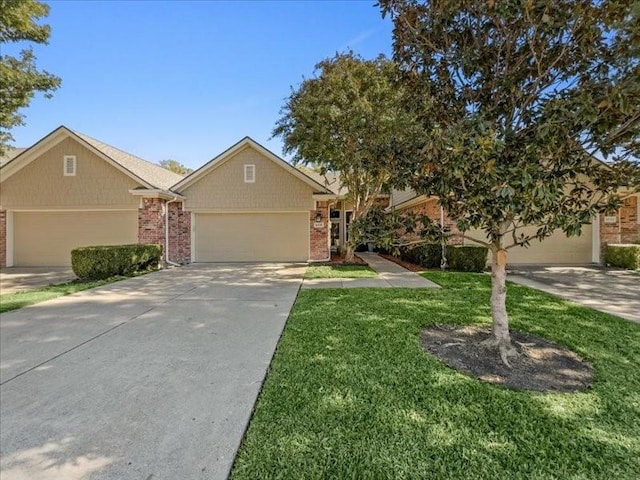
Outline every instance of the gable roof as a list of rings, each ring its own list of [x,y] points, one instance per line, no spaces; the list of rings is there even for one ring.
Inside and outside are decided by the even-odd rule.
[[[311,187],[317,192],[325,194],[334,194],[331,190],[308,175],[293,166],[254,140],[247,136],[215,157],[204,165],[176,183],[171,189],[178,192],[197,182],[209,172],[223,164],[237,153],[248,147],[252,148],[260,153],[271,161]]]
[[[0,157],[0,167],[1,167],[26,150],[26,148],[7,147],[4,154]]]
[[[336,195],[341,196],[346,195],[348,191],[346,187],[342,186],[340,176],[340,174],[335,172],[326,172],[324,175],[305,166],[300,165],[296,167],[306,175],[329,190]]]
[[[43,153],[66,138],[73,138],[121,171],[146,187],[153,189],[167,190],[183,177],[152,163],[81,133],[72,130],[64,126],[61,126],[28,148],[24,150],[1,166],[4,180],[22,168]]]

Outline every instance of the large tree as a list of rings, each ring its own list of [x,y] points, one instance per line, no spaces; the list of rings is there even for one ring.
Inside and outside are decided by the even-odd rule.
[[[159,162],[159,165],[164,168],[175,173],[184,176],[194,171],[190,168],[182,164],[178,161],[173,159],[166,159]]]
[[[36,58],[31,47],[22,48],[18,55],[14,56],[4,53],[10,43],[30,42],[40,44],[47,44],[50,34],[50,27],[37,22],[49,14],[49,6],[36,0],[0,0],[0,155],[2,155],[7,145],[13,138],[10,132],[13,127],[24,124],[24,115],[19,111],[23,108],[27,107],[36,92],[43,92],[48,99],[52,92],[59,87],[61,80],[48,72],[37,69],[35,63]]]
[[[619,187],[638,185],[638,163],[640,123],[639,8],[638,1],[558,0],[502,1],[446,1],[380,0],[383,15],[390,15],[394,23],[394,58],[403,72],[402,80],[420,114],[426,132],[414,156],[411,185],[420,193],[436,195],[468,239],[487,246],[491,253],[493,339],[505,364],[515,353],[510,341],[505,282],[508,251],[545,238],[560,228],[568,235],[580,235],[582,227],[599,212],[610,211],[620,205]],[[482,234],[470,235],[472,228]]]
[[[347,198],[353,203],[352,226],[358,225],[357,220],[368,212],[377,198],[388,187],[389,181],[397,167],[398,149],[406,143],[406,139],[416,135],[415,129],[418,125],[413,116],[403,106],[404,88],[395,85],[396,69],[393,63],[381,56],[372,60],[365,60],[349,51],[322,61],[316,65],[316,77],[304,80],[291,94],[282,110],[282,116],[278,121],[273,133],[283,138],[285,152],[293,154],[293,160],[311,166],[322,172],[338,172],[341,185],[348,191]],[[354,250],[361,238],[358,228],[352,228],[345,256],[346,261],[352,260]]]

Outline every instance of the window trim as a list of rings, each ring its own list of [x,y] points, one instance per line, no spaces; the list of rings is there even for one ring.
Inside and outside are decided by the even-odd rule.
[[[63,175],[66,176],[76,176],[76,168],[77,164],[76,157],[75,155],[64,155],[63,160]],[[67,164],[68,160],[72,160],[72,170],[70,173],[67,168]]]
[[[256,177],[256,173],[255,164],[244,164],[244,183],[255,183]],[[248,177],[248,172],[251,171],[252,173],[251,178]]]

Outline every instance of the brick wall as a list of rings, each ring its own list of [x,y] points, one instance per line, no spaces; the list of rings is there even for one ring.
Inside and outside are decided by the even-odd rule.
[[[142,207],[138,211],[138,242],[142,244],[160,244],[164,246],[164,235],[165,231],[164,220],[164,215],[165,201],[157,198],[142,198]]]
[[[191,213],[183,210],[183,206],[182,202],[173,202],[168,205],[169,209],[169,254],[168,259],[173,262],[178,263],[189,263],[191,260]]]
[[[413,213],[419,215],[424,215],[428,217],[439,224],[441,219],[441,212],[440,205],[437,199],[429,199],[424,202],[406,209],[402,210],[402,213]],[[451,235],[449,242],[451,244],[463,244],[464,240],[461,233],[458,229],[455,221],[450,218],[445,211],[444,221],[445,227],[447,227]]]
[[[321,261],[328,260],[330,256],[329,239],[330,224],[329,215],[329,202],[317,202],[317,208],[310,211],[310,260],[315,261]],[[322,228],[317,228],[313,225],[316,223],[316,216],[319,212],[321,216]]]
[[[615,223],[605,223],[605,215],[600,214],[600,234],[601,244],[612,243],[632,243],[640,240],[640,226],[638,223],[638,196],[633,196],[624,200],[624,204],[617,213]]]
[[[7,242],[6,233],[6,210],[0,210],[0,267],[6,267],[6,246]]]

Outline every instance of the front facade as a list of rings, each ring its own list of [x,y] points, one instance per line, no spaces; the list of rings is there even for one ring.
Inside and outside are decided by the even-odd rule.
[[[70,266],[70,251],[78,246],[141,243],[162,244],[165,249],[165,260],[170,263],[252,261],[327,261],[330,256],[329,206],[337,197],[330,190],[293,167],[249,138],[244,139],[186,178],[61,126],[49,135],[4,164],[0,170],[0,265],[5,266]]]
[[[579,264],[600,263],[605,244],[632,243],[640,241],[640,194],[636,193],[624,197],[623,205],[615,215],[598,215],[588,224],[583,225],[581,236],[567,237],[560,229],[542,241],[532,240],[529,247],[516,247],[508,250],[508,264],[513,265],[540,264]],[[392,208],[400,212],[411,212],[427,216],[433,220],[443,224],[451,234],[450,243],[474,245],[473,241],[463,236],[456,226],[456,222],[447,215],[445,210],[441,208],[437,198],[417,195],[410,190],[393,194]],[[473,230],[465,232],[465,236],[487,241],[483,231]]]

